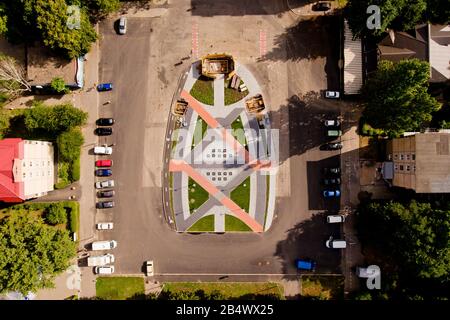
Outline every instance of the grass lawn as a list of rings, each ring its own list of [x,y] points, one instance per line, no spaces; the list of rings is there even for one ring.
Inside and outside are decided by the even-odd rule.
[[[189,198],[189,207],[191,214],[192,214],[194,210],[200,207],[204,202],[208,200],[209,196],[209,193],[205,190],[193,180],[194,179],[189,178],[188,186]]]
[[[190,232],[213,232],[214,230],[214,215],[209,215],[200,219],[193,225],[187,230]]]
[[[270,184],[270,176],[268,173],[266,176],[266,198],[265,211],[264,226],[262,227],[265,227],[266,222],[267,218],[268,206],[269,197],[270,193],[269,194]]]
[[[235,231],[252,231],[250,227],[248,226],[243,222],[239,219],[231,215],[226,215],[225,218],[225,230],[226,232]]]
[[[194,84],[190,92],[191,95],[197,100],[205,104],[210,105],[214,105],[214,96],[213,79],[208,78],[203,76],[201,76]]]
[[[239,116],[232,122],[231,126],[232,130],[232,134],[238,142],[244,146],[248,145],[247,144],[247,143],[241,117]]]
[[[244,181],[231,192],[230,196],[231,200],[235,202],[237,205],[248,213],[249,211],[250,189],[250,177],[247,177]]]
[[[194,149],[195,146],[201,142],[206,134],[206,133],[208,126],[206,122],[200,117],[198,117],[195,128],[193,136],[193,142],[192,140],[191,150]]]
[[[228,87],[231,80],[227,80],[226,82],[225,80],[224,99],[225,105],[230,105],[235,103],[239,101],[248,95],[248,90],[244,92],[240,92],[239,90],[236,90]],[[240,84],[241,85],[244,83],[241,79]]]
[[[130,299],[137,295],[141,295],[145,293],[144,283],[144,279],[140,277],[98,277],[96,283],[96,297],[107,300],[123,300]]]
[[[196,282],[176,282],[172,283],[165,283],[164,286],[163,291],[177,292],[202,290],[206,293],[219,292],[227,299],[237,299],[250,294],[273,294],[278,296],[282,299],[284,299],[284,292],[282,286],[276,283],[267,282],[263,283],[253,282],[225,282],[220,283],[208,282],[204,283]]]
[[[328,300],[343,299],[344,293],[344,278],[341,276],[315,276],[303,276],[301,279],[301,295],[305,297],[315,297],[321,300]]]

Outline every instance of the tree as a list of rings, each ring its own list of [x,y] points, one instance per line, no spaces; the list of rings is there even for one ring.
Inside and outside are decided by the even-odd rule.
[[[51,88],[55,90],[56,92],[61,93],[67,93],[71,91],[67,88],[65,83],[63,79],[59,77],[56,77],[52,79],[51,84]]]
[[[365,85],[362,91],[367,102],[363,114],[369,124],[373,127],[378,129],[382,129],[390,136],[397,136],[406,131],[418,130],[424,122],[431,121],[431,113],[440,109],[441,105],[437,100],[429,95],[427,91],[428,82],[430,74],[429,64],[415,59],[403,60],[398,63],[382,60],[379,64],[378,69]]]
[[[84,142],[83,135],[79,129],[72,129],[62,133],[58,136],[57,141],[58,148],[60,160],[70,162],[80,157],[80,149]]]
[[[46,222],[47,222],[52,225],[63,224],[67,223],[67,212],[62,203],[58,202],[56,203],[52,203],[48,208],[46,212],[45,217]]]
[[[36,19],[37,27],[40,31],[42,39],[45,45],[57,51],[61,51],[69,58],[75,58],[86,53],[90,50],[91,43],[96,41],[97,35],[90,22],[87,14],[84,9],[80,9],[80,22],[79,29],[76,28],[70,29],[67,23],[68,19],[67,8],[67,3],[63,0],[37,0],[34,7],[37,16]]]
[[[25,295],[30,291],[36,291],[42,288],[48,288],[53,286],[54,277],[68,268],[70,261],[76,254],[76,243],[70,240],[68,231],[64,230],[58,230],[43,223],[42,219],[35,219],[28,215],[19,214],[15,213],[10,216],[0,220],[0,293],[12,291],[18,291]]]
[[[6,14],[6,7],[4,3],[0,4],[0,35],[5,34],[6,34],[7,30],[7,22],[8,18]]]
[[[382,1],[378,0],[349,0],[344,10],[344,15],[348,21],[350,29],[355,37],[362,37],[366,35],[380,36],[389,28],[397,30],[408,30],[423,20],[423,16],[426,9],[426,0],[386,0]],[[365,12],[370,5],[377,5],[380,9],[381,17],[381,28],[377,29],[369,30],[366,25],[367,19],[371,16]]]
[[[120,5],[120,1],[118,0],[83,0],[84,5],[89,8],[89,12],[94,15],[101,17],[103,17],[110,13],[111,13],[119,9]]]
[[[427,0],[426,20],[430,22],[430,23],[439,24],[449,24],[450,22],[450,2],[447,0]]]
[[[25,118],[25,125],[28,130],[43,129],[52,132],[60,133],[78,126],[84,125],[87,119],[87,113],[80,110],[74,107],[69,103],[58,105],[51,107],[46,106],[42,103],[36,103],[33,108],[26,110],[24,114]]]
[[[24,91],[31,91],[31,86],[28,82],[25,77],[25,72],[21,66],[16,62],[14,58],[4,55],[0,55],[0,93],[6,94],[10,96],[14,96]]]

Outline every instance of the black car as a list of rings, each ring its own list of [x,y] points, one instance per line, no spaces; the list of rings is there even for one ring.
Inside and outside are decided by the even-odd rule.
[[[341,171],[339,167],[326,167],[328,168],[324,168],[323,171],[325,175],[335,175],[340,174]]]
[[[99,128],[95,129],[95,134],[100,136],[104,136],[111,135],[112,133],[112,128],[108,127],[109,128]]]
[[[99,118],[96,122],[97,125],[100,126],[110,126],[114,124],[115,120],[112,118]]]
[[[103,202],[98,202],[96,203],[96,207],[97,209],[112,208],[114,207],[114,201],[101,201]]]
[[[97,197],[100,198],[109,198],[114,197],[115,193],[114,190],[107,190],[105,191],[101,191],[97,192]]]
[[[327,186],[330,185],[340,185],[341,183],[341,179],[339,178],[326,178],[324,179],[323,180],[323,184]],[[335,167],[334,169],[336,169]]]
[[[329,2],[319,2],[312,6],[313,11],[327,11],[331,9],[331,3]]]
[[[328,143],[323,145],[319,148],[322,150],[337,150],[342,149],[343,146],[342,143]]]

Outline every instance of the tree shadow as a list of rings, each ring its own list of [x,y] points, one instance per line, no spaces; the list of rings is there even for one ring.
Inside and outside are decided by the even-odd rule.
[[[295,258],[311,259],[317,262],[315,273],[336,273],[340,272],[340,250],[326,248],[325,243],[331,235],[338,238],[340,234],[340,228],[339,224],[330,224],[326,223],[326,216],[330,213],[326,212],[320,212],[312,215],[310,219],[300,222],[292,228],[287,231],[287,235],[285,239],[277,243],[277,247],[275,255],[279,257],[282,262],[282,270],[283,274],[292,274],[298,272],[295,267]]]
[[[191,0],[191,7],[189,10],[193,16],[197,16],[210,17],[219,15],[222,16],[233,16],[256,15],[269,15],[280,14],[289,10],[289,9],[285,1],[259,0],[229,0],[215,1],[213,6],[210,0]]]

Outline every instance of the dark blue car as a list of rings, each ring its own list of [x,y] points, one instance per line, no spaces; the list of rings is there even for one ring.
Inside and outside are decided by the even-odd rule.
[[[99,92],[102,91],[109,91],[113,89],[113,87],[112,83],[103,83],[98,85],[97,84],[97,89]]]
[[[95,175],[98,176],[111,176],[112,174],[112,170],[110,169],[99,169],[95,170]]]
[[[295,261],[296,267],[299,270],[314,271],[316,266],[316,262],[312,260],[308,259],[298,259]]]

